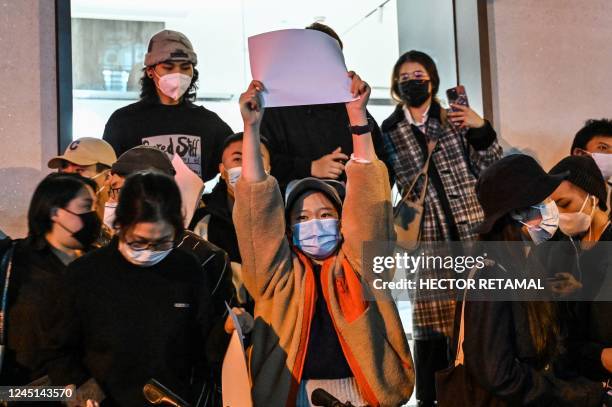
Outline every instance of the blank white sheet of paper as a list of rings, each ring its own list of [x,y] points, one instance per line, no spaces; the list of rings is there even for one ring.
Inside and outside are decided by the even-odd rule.
[[[252,78],[261,81],[266,89],[262,92],[265,107],[292,106],[348,102],[354,99],[350,92],[351,81],[348,77],[343,54],[337,41],[328,35],[319,31],[308,29],[288,29],[265,33],[253,36],[248,39]]]

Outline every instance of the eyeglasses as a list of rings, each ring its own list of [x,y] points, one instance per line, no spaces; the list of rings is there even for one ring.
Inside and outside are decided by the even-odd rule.
[[[133,250],[138,251],[143,251],[149,249],[156,251],[166,251],[171,249],[175,247],[175,240],[167,240],[160,242],[155,243],[138,241],[128,242],[126,240],[126,244]]]
[[[426,72],[422,71],[418,71],[403,73],[399,74],[398,81],[401,82],[409,80],[430,80],[429,76]]]

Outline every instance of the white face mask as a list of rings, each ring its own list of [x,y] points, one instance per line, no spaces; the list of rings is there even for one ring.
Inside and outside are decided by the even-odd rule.
[[[115,202],[107,202],[105,205],[104,213],[103,218],[104,225],[105,225],[112,230],[113,229],[113,225],[115,218],[115,212],[118,204]]]
[[[192,78],[191,76],[179,73],[174,73],[165,75],[160,77],[154,70],[156,76],[159,78],[158,82],[158,86],[162,93],[174,100],[180,99],[185,93],[191,84]]]
[[[602,173],[605,180],[609,180],[612,176],[612,154],[600,153],[591,153],[591,155],[594,160]]]
[[[242,171],[242,167],[240,166],[241,167],[236,167],[226,170],[227,176],[227,181],[228,185],[231,189],[235,189],[236,184],[241,175]]]
[[[559,213],[559,228],[566,236],[574,236],[586,232],[590,227],[592,222],[592,218],[595,208],[596,200],[595,196],[587,195],[579,211],[571,213]],[[590,197],[592,200],[592,209],[590,214],[582,213]]]
[[[119,241],[119,245],[118,248],[120,252],[126,260],[135,265],[143,267],[150,267],[155,265],[162,261],[173,249],[171,249],[164,251],[142,250],[138,251],[133,249],[123,241]]]

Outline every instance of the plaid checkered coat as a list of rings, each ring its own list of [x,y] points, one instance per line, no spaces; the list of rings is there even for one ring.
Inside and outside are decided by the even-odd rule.
[[[440,197],[430,178],[425,200],[423,222],[421,233],[421,241],[447,241],[452,240],[451,230],[447,221],[449,217],[454,221],[459,240],[472,240],[478,236],[471,230],[485,217],[475,194],[475,184],[480,173],[489,165],[501,157],[503,148],[498,144],[496,133],[488,122],[483,128],[466,130],[453,126],[446,118],[446,113],[437,102],[432,102],[426,126],[426,138],[438,138],[438,143],[433,153],[431,162],[439,176],[445,197]],[[403,109],[399,105],[394,112],[382,125],[384,152],[382,159],[388,167],[392,181],[396,182],[399,189],[407,189],[416,175],[422,168],[426,157],[425,140],[416,135],[405,116]],[[443,334],[451,337],[454,317],[455,295],[451,292],[446,293],[438,291],[419,291],[413,303],[413,334],[416,339],[429,339]],[[422,180],[415,187],[413,200],[424,186]],[[451,213],[446,215],[441,200],[446,199]]]

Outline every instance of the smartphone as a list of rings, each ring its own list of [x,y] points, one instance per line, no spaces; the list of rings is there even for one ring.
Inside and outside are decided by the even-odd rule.
[[[465,89],[463,85],[458,85],[457,87],[451,88],[446,91],[447,98],[449,105],[453,104],[457,104],[462,105],[468,107],[469,105],[467,95]],[[451,110],[456,111],[456,109],[451,108]]]

